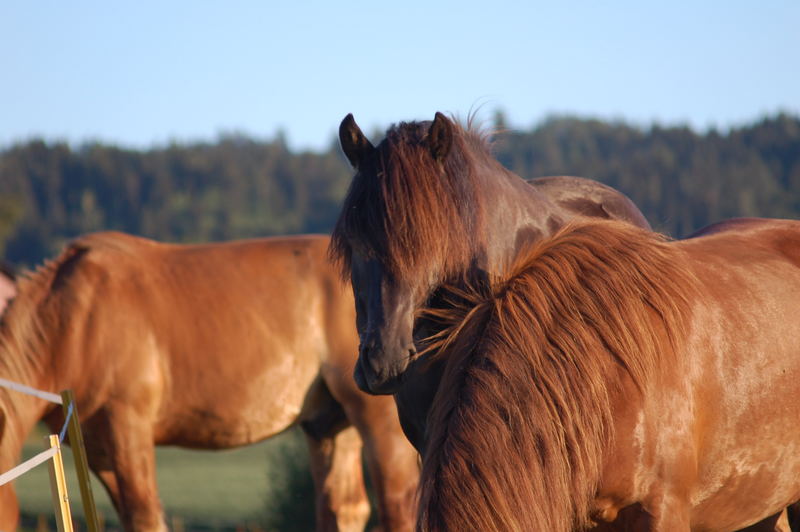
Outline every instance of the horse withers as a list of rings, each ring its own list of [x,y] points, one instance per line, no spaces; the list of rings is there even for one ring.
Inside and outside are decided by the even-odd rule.
[[[361,453],[363,445],[376,492],[382,527],[386,530],[410,530],[413,524],[413,500],[419,474],[416,453],[403,436],[392,399],[367,396],[356,388],[350,375],[358,350],[352,294],[326,259],[327,236],[284,237],[203,245],[168,245],[119,233],[97,233],[76,240],[58,259],[18,279],[18,294],[0,324],[0,376],[44,390],[72,389],[76,395],[90,466],[105,486],[127,530],[165,530],[162,508],[158,498],[153,444],[219,449],[256,442],[300,423],[307,435],[316,490],[317,530],[362,530],[370,512],[362,479]],[[26,435],[42,416],[53,429],[63,422],[62,412],[37,399],[2,390],[0,397],[3,418],[0,463],[2,471],[14,466]],[[13,491],[9,484],[1,489],[0,530],[14,530],[18,512]]]

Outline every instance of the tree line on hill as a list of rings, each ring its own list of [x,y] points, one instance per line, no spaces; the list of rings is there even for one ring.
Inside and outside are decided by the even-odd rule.
[[[334,143],[322,152],[292,152],[281,137],[262,142],[240,135],[226,135],[211,143],[177,144],[146,150],[134,150],[96,143],[73,147],[65,143],[34,140],[12,146],[0,152],[0,256],[14,263],[32,265],[56,254],[65,243],[79,234],[112,228],[164,241],[185,242],[215,241],[279,234],[330,231],[353,173]],[[655,228],[678,238],[719,219],[740,216],[758,216],[800,218],[800,117],[781,113],[723,133],[715,130],[699,133],[685,127],[637,127],[626,123],[574,118],[553,118],[527,131],[503,131],[495,137],[494,153],[501,163],[524,178],[548,175],[577,175],[596,179],[624,192],[639,206]],[[495,124],[502,131],[505,119],[498,113]]]

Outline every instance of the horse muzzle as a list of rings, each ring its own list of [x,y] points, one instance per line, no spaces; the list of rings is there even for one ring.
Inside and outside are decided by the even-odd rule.
[[[411,358],[414,353],[413,349],[405,350],[402,356],[396,357],[390,357],[387,352],[378,345],[362,343],[359,350],[359,355],[354,372],[354,378],[359,389],[373,395],[390,395],[396,393],[402,384],[402,378]]]

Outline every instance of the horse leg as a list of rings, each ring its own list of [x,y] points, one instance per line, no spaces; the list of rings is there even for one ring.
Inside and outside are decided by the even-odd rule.
[[[118,515],[122,515],[122,507],[118,484],[108,452],[110,445],[108,439],[108,425],[103,414],[99,414],[88,420],[83,421],[81,429],[84,435],[84,443],[88,465],[91,470],[100,481],[109,497]]]
[[[382,532],[405,532],[414,530],[416,518],[415,503],[420,471],[419,455],[406,438],[399,425],[399,421],[393,400],[389,396],[372,397],[371,406],[360,413],[369,420],[357,418],[357,426],[364,441],[368,471],[375,487]],[[374,399],[389,399],[386,405],[376,405]]]
[[[346,343],[333,347],[327,363],[322,366],[322,377],[330,394],[344,410],[347,420],[358,430],[364,445],[367,466],[375,493],[381,531],[386,532],[403,532],[413,530],[416,521],[415,500],[420,470],[417,452],[407,439],[401,427],[394,399],[389,396],[370,396],[357,388],[352,375],[353,357],[357,350],[357,346]]]
[[[358,430],[364,443],[367,466],[376,495],[381,530],[385,532],[402,532],[414,530],[415,522],[415,499],[419,476],[419,461],[417,452],[406,438],[401,428],[394,400],[388,396],[369,396],[356,389],[348,374],[345,381],[337,383],[334,379],[329,379],[332,393],[340,400],[349,420]]]
[[[121,498],[116,476],[110,465],[102,456],[92,453],[87,447],[87,460],[90,468],[100,481],[109,497],[116,512],[121,516],[123,512]]]
[[[15,492],[13,484],[8,483],[0,487],[0,530],[7,531],[16,530],[19,524],[19,506],[17,496]]]
[[[111,413],[105,412],[99,414],[92,429],[87,431],[87,441],[91,441],[96,448],[87,449],[88,460],[92,469],[104,485],[119,515],[120,521],[127,532],[163,532],[167,531],[157,489],[154,446],[150,422],[128,407],[123,406]],[[97,430],[99,424],[102,430]]]
[[[663,492],[655,493],[645,501],[628,506],[620,510],[614,522],[610,523],[605,523],[592,530],[601,531],[612,530],[622,532],[688,532],[692,529],[688,502],[683,498],[668,494]]]
[[[305,434],[309,449],[311,470],[315,486],[316,530],[320,532],[362,532],[366,523],[370,510],[363,479],[361,460],[362,443],[354,427],[339,428],[334,434],[318,432],[303,424]]]

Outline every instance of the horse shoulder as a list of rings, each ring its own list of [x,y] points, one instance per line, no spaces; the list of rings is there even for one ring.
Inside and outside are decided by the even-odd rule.
[[[138,245],[135,238],[109,233],[86,235],[73,241],[58,258],[44,266],[25,280],[24,288],[32,295],[37,292],[36,316],[46,339],[42,349],[51,362],[47,367],[56,389],[72,389],[75,393],[82,415],[88,419],[102,406],[111,394],[122,388],[121,384],[129,381],[136,373],[130,372],[128,361],[133,360],[123,351],[140,340],[136,337],[142,334],[142,328],[136,325],[144,322],[139,313],[133,312],[127,302],[140,291],[132,285],[137,277],[128,266],[130,250]]]

